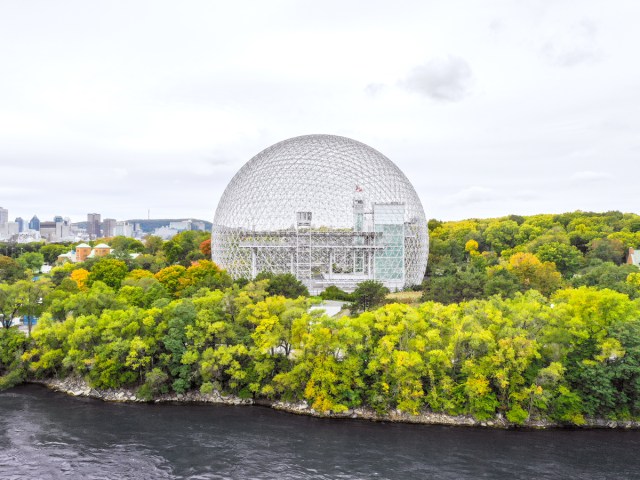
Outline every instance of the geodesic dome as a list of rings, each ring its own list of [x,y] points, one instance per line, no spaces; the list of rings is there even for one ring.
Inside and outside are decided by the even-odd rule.
[[[309,135],[292,138],[275,144],[256,155],[237,172],[223,193],[215,214],[212,232],[212,259],[235,278],[252,278],[262,271],[295,274],[314,294],[332,284],[351,292],[360,281],[371,279],[380,281],[392,289],[421,283],[426,269],[428,250],[428,233],[425,215],[419,199],[409,180],[394,163],[373,148],[349,138],[330,135]]]

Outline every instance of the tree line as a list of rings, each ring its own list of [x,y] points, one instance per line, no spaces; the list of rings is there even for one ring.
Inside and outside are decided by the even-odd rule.
[[[398,410],[414,414],[426,410],[486,419],[502,416],[516,424],[539,419],[579,425],[588,417],[636,420],[640,415],[640,273],[637,267],[622,265],[622,258],[606,258],[622,238],[631,243],[640,229],[635,215],[575,213],[571,214],[441,223],[430,221],[432,244],[427,283],[453,277],[451,290],[462,298],[431,298],[438,290],[434,287],[424,289],[422,304],[386,303],[378,285],[363,285],[361,303],[351,296],[352,314],[333,319],[310,307],[313,301],[294,278],[264,274],[253,280],[234,281],[205,256],[203,242],[192,242],[172,265],[151,261],[149,269],[123,256],[111,255],[88,263],[62,266],[34,281],[18,277],[0,284],[0,311],[31,308],[40,318],[30,338],[13,328],[0,329],[0,389],[31,378],[82,376],[95,388],[135,388],[140,398],[152,399],[159,394],[192,390],[224,392],[250,398],[306,402],[318,411],[338,412],[365,406],[382,413]],[[561,266],[544,256],[555,243],[579,250],[576,262]],[[462,274],[486,275],[478,279],[482,292],[468,296],[460,286]],[[167,258],[164,243],[159,243],[151,257]],[[503,229],[520,239],[514,243]],[[38,291],[26,296],[27,285]],[[332,288],[328,297],[343,295]],[[626,275],[609,274],[623,268]]]

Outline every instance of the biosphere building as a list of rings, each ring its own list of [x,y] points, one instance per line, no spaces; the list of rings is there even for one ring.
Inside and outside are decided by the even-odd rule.
[[[332,284],[350,292],[363,280],[378,280],[393,290],[421,283],[426,269],[428,250],[428,233],[425,215],[419,199],[409,180],[395,164],[373,148],[349,138],[330,135],[308,135],[285,140],[267,148],[248,161],[236,174],[224,191],[215,214],[212,233],[212,259],[235,278],[252,278],[262,271],[293,274],[307,286],[312,294],[320,292]]]

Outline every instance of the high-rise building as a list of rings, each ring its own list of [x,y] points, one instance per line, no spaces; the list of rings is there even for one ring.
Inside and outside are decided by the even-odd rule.
[[[17,217],[14,222],[18,224],[18,231],[20,232],[24,231],[25,220],[20,217]]]
[[[87,232],[90,238],[94,239],[99,237],[101,233],[101,214],[95,213],[88,213],[87,216]]]
[[[106,237],[111,237],[115,235],[116,221],[115,219],[107,218],[105,218],[102,225],[103,229],[103,236]]]
[[[0,207],[0,225],[3,225],[8,223],[8,209],[7,209]]]
[[[71,226],[69,217],[65,218],[59,216],[54,217],[54,221],[56,228],[56,237],[57,241],[60,241],[66,239],[71,236]]]
[[[36,215],[34,215],[30,221],[28,225],[30,230],[40,231],[40,221]]]
[[[117,236],[133,237],[133,225],[126,221],[117,221],[114,231],[114,235]]]
[[[40,236],[48,241],[57,241],[56,232],[56,223],[52,221],[41,221],[39,230],[40,232]]]

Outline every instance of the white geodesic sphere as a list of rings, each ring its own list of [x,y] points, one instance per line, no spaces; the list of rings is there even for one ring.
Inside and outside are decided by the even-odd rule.
[[[421,284],[426,268],[428,249],[428,237],[426,219],[420,200],[408,179],[394,163],[375,149],[352,139],[330,135],[308,135],[288,139],[268,147],[250,160],[239,170],[225,189],[216,211],[212,231],[212,259],[233,276],[250,278],[255,271],[256,253],[259,249],[258,259],[263,259],[261,266],[277,273],[297,271],[292,262],[298,261],[293,252],[290,259],[282,250],[295,248],[284,232],[296,232],[297,212],[312,212],[309,230],[344,232],[354,229],[354,198],[362,199],[366,209],[375,204],[404,203],[405,240],[404,259],[404,285]],[[254,260],[249,259],[250,249],[254,250]],[[274,251],[273,256],[268,251],[269,247]]]

